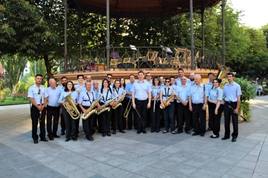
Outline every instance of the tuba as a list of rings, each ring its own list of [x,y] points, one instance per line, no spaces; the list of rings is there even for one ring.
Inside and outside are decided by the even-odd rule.
[[[85,120],[87,119],[93,114],[97,113],[96,107],[98,104],[101,97],[96,100],[94,101],[93,102],[89,108],[81,115],[81,118]]]
[[[64,107],[71,117],[71,118],[75,120],[78,119],[79,119],[80,115],[80,113],[77,107],[70,94],[65,97],[65,102],[63,104]]]
[[[120,106],[121,106],[124,99],[126,95],[126,92],[124,92],[119,96],[117,98],[116,105],[112,107],[112,109],[116,109]]]
[[[171,95],[164,101],[162,101],[164,102],[160,104],[160,109],[164,109],[169,106],[172,101],[174,100],[174,96],[176,95],[173,94]]]

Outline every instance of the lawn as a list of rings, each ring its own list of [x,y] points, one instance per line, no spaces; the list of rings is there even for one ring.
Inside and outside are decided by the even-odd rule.
[[[6,97],[5,99],[0,101],[0,106],[10,105],[25,104],[29,103],[29,100],[25,97],[17,96],[19,97],[15,97],[9,96],[11,97]]]

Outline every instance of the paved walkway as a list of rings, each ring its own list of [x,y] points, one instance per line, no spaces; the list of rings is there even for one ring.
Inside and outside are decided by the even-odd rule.
[[[268,97],[258,97],[252,103],[252,113],[253,115],[251,123],[240,123],[240,134],[236,143],[209,138],[210,133],[203,137],[194,137],[184,134],[175,135],[158,133],[150,134],[152,133],[138,135],[133,131],[104,138],[99,135],[94,136],[95,142],[89,142],[82,138],[75,142],[72,141],[67,143],[61,138],[47,143],[41,142],[35,146],[31,139],[31,128],[29,116],[29,105],[0,107],[0,178],[12,177],[29,178],[33,177],[44,178],[59,178],[70,177],[81,178],[85,177],[94,178],[102,178],[106,177],[119,178],[144,178],[193,177],[203,178],[230,177],[238,178],[257,177],[268,177]]]

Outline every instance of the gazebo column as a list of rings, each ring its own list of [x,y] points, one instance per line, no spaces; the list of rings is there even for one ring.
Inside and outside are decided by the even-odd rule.
[[[193,0],[189,0],[190,2],[189,11],[190,9],[190,26],[191,42],[191,69],[194,70],[195,70],[196,66],[195,61],[195,46],[194,37],[193,22]]]
[[[107,68],[110,69],[110,0],[106,0],[106,29],[107,27],[106,32],[106,56]]]
[[[225,65],[225,60],[226,50],[225,35],[225,10],[226,0],[222,0],[221,9],[221,17],[222,15],[221,25],[222,29],[221,33],[222,41],[222,57],[221,55],[222,60],[222,64]]]
[[[67,0],[64,0],[64,72],[68,71],[67,70],[68,56],[67,38],[67,17],[68,9]]]

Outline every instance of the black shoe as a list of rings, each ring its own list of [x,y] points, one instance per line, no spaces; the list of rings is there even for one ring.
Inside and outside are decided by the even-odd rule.
[[[123,130],[118,131],[121,133],[127,133]]]
[[[38,144],[38,140],[33,140],[34,144]]]
[[[54,138],[59,138],[61,137],[57,135],[53,135]]]
[[[177,134],[179,132],[176,132],[175,130],[170,133],[172,134]]]
[[[223,137],[222,140],[226,140],[230,138],[231,137]]]
[[[212,129],[210,128],[208,128],[207,131],[212,131]]]
[[[116,131],[114,130],[113,129],[112,134],[116,134]]]
[[[200,136],[203,137],[206,135],[203,133],[201,133]]]
[[[151,130],[151,133],[154,133],[155,131],[156,130]]]
[[[156,133],[159,133],[160,131],[161,130],[156,130]]]
[[[191,132],[192,131],[188,130],[184,132],[187,134],[191,134]]]
[[[146,134],[146,130],[143,130],[142,133],[145,134]]]
[[[214,135],[214,134],[209,137],[211,138],[219,138],[219,135]]]
[[[106,133],[102,133],[102,136],[105,137],[106,135]]]
[[[142,131],[137,131],[137,134],[140,134],[141,132]]]
[[[163,130],[162,133],[164,134],[169,132],[167,130]]]
[[[231,141],[233,142],[237,142],[235,141],[237,140],[234,136]]]
[[[184,132],[182,130],[178,130],[177,133],[179,134]]]
[[[65,132],[63,131],[62,130],[61,135],[65,135]]]
[[[86,139],[90,141],[93,141],[95,139],[91,136],[86,136]]]
[[[40,139],[40,141],[47,142],[49,141],[45,138],[41,138],[43,139]]]
[[[195,132],[191,135],[194,136],[201,135],[197,132]]]
[[[72,137],[73,142],[74,141],[77,141],[78,138],[76,137]]]
[[[51,135],[48,136],[49,140],[54,140],[54,137]]]
[[[110,136],[111,136],[111,133],[109,132],[105,135]]]
[[[71,140],[70,138],[66,138],[65,142],[67,142]]]

